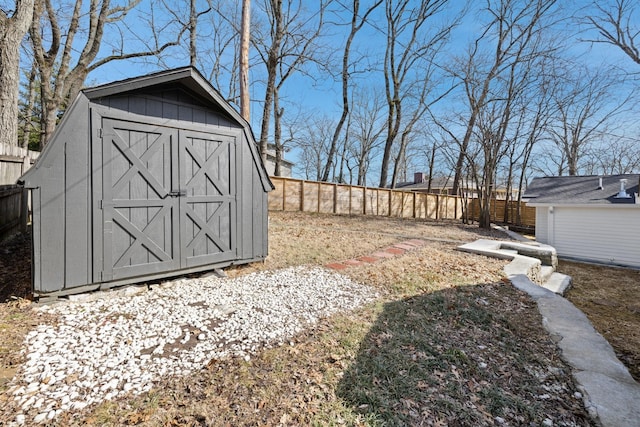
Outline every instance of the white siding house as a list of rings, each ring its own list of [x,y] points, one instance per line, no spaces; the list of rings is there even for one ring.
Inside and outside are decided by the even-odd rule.
[[[526,190],[524,197],[529,205],[536,208],[536,241],[556,247],[557,256],[600,263],[640,268],[640,200],[637,193],[640,175],[629,175],[553,177],[534,178]]]

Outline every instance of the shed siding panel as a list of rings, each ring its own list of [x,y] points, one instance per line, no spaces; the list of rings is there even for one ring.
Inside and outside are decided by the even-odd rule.
[[[252,201],[255,196],[255,179],[254,174],[248,172],[252,170],[251,166],[249,148],[245,140],[242,136],[240,139],[240,170],[237,174],[240,194],[240,205],[238,211],[241,223],[238,231],[239,235],[238,243],[239,245],[238,251],[241,258],[246,259],[251,258],[253,254],[253,249],[252,244],[256,234],[254,211]]]
[[[537,241],[545,244],[550,244],[548,240],[548,207],[536,207],[536,214],[535,225],[536,223],[535,232],[535,236]]]
[[[255,168],[252,168],[252,192],[246,192],[252,195],[251,205],[252,223],[252,238],[249,244],[250,253],[248,250],[247,256],[243,257],[246,259],[252,259],[264,257],[265,253],[263,248],[264,244],[263,240],[266,240],[266,230],[263,215],[263,211],[266,211],[263,198],[264,192],[261,188],[259,177]]]
[[[88,212],[90,207],[89,158],[89,145],[85,141],[90,141],[89,124],[86,103],[82,103],[82,114],[74,114],[75,120],[65,124],[62,134],[68,142],[66,143],[64,172],[65,176],[65,265],[65,287],[84,285],[90,281],[90,267],[92,256],[90,233],[90,217]]]
[[[640,209],[630,208],[619,208],[595,209],[556,207],[554,213],[554,244],[559,255],[606,263],[635,266],[640,266],[640,248],[635,237],[640,233]]]
[[[65,213],[64,163],[64,144],[59,144],[56,151],[48,160],[47,179],[41,183],[40,200],[40,212],[41,220],[40,229],[42,233],[39,237],[41,247],[40,268],[42,281],[37,289],[45,292],[58,290],[64,288],[65,250],[61,250],[61,245],[65,244]]]

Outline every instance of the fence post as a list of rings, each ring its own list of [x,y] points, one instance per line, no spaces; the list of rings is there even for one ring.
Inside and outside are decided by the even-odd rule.
[[[362,214],[365,215],[366,215],[367,211],[366,209],[367,203],[367,189],[365,185],[363,188],[363,210]]]
[[[454,220],[458,219],[458,198],[456,197],[454,197],[454,213],[453,218]]]
[[[412,192],[413,194],[413,218],[416,218],[416,192]]]
[[[283,178],[282,181],[282,210],[285,211],[286,205],[286,178]]]
[[[28,190],[26,188],[22,188],[21,195],[21,202],[20,225],[20,231],[24,233],[27,231],[28,213]]]
[[[300,204],[299,208],[300,212],[304,212],[304,187],[305,181],[303,180],[301,180],[300,185]]]

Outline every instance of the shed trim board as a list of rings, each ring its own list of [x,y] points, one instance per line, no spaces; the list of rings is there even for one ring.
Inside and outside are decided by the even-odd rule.
[[[529,204],[536,207],[536,241],[556,247],[558,256],[567,258],[614,265],[640,268],[640,246],[637,242],[637,237],[640,233],[640,205],[633,204],[609,206],[605,205],[596,206],[536,204]]]
[[[249,125],[208,83],[194,68],[187,67],[114,83],[82,91],[70,107],[36,164],[19,180],[33,193],[33,282],[36,295],[62,295],[162,278],[261,260],[267,256],[267,192],[274,188],[265,170]]]

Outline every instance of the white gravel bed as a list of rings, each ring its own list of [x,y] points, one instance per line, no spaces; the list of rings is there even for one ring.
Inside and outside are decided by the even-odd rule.
[[[187,375],[201,368],[211,360],[237,356],[249,360],[251,354],[265,346],[281,345],[306,327],[335,312],[353,309],[375,299],[378,295],[369,287],[358,284],[339,274],[322,268],[295,267],[280,271],[256,273],[232,279],[211,278],[174,281],[153,287],[151,291],[132,296],[109,297],[87,302],[65,302],[39,309],[59,316],[58,326],[41,326],[27,335],[25,345],[26,361],[8,389],[21,409],[14,419],[16,424],[47,422],[64,411],[83,409],[88,405],[131,393],[141,393],[149,390],[155,382],[167,375]]]

